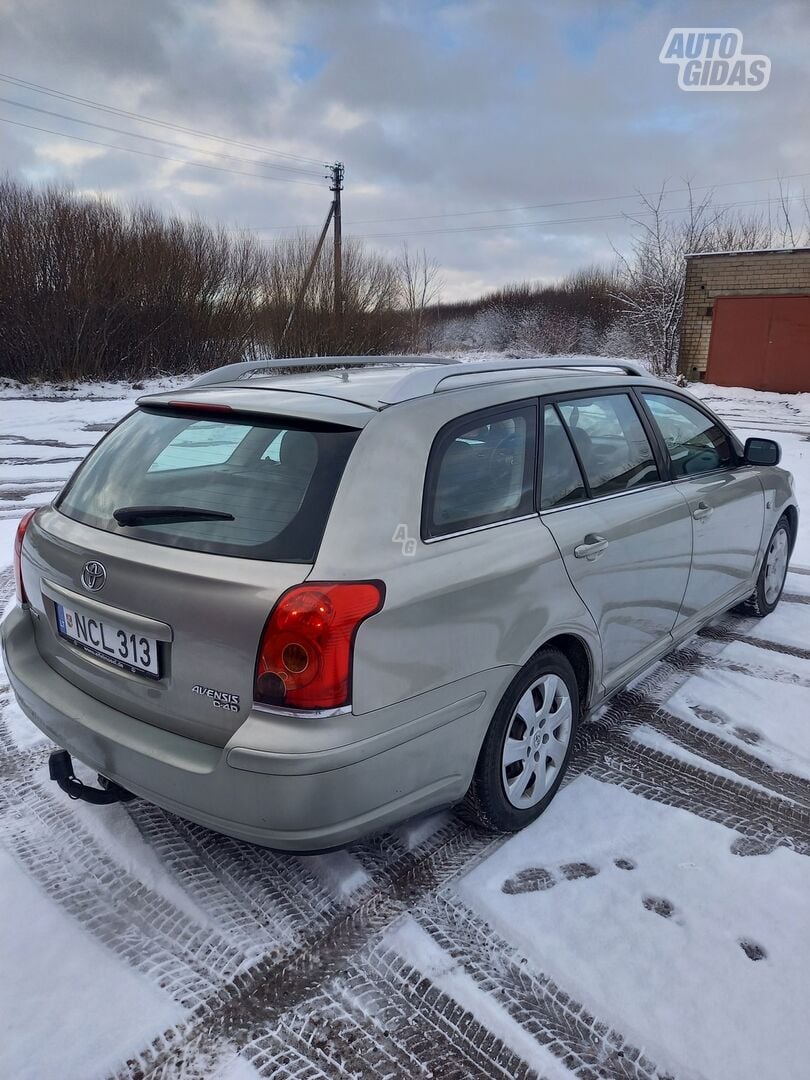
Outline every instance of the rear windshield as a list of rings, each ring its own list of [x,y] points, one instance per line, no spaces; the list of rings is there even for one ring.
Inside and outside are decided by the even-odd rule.
[[[260,560],[313,563],[340,478],[359,431],[305,427],[281,420],[229,419],[140,409],[128,417],[105,438],[76,473],[56,505],[63,514],[79,522],[128,537],[177,548]],[[181,506],[230,514],[234,520],[207,520],[119,525],[112,513],[127,507],[176,507]]]

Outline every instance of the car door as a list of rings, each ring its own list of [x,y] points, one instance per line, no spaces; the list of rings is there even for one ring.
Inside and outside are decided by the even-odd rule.
[[[596,622],[602,643],[604,683],[610,689],[670,644],[670,633],[678,616],[689,576],[692,543],[690,513],[673,484],[662,481],[660,452],[640,409],[626,390],[576,396],[568,395],[544,406],[540,490],[540,517],[555,539],[571,581]]]
[[[734,597],[752,578],[762,541],[765,507],[764,491],[756,470],[743,464],[732,437],[708,412],[675,392],[643,389],[639,392],[660,435],[669,459],[668,467],[676,488],[687,502],[692,519],[693,539],[692,569],[678,622],[679,626],[691,619],[697,623],[707,611],[721,608],[726,600],[733,603]]]

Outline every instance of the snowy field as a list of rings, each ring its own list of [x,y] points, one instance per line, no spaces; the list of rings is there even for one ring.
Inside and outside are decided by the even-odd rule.
[[[651,670],[584,728],[569,779],[546,816],[506,842],[468,828],[453,812],[432,816],[337,854],[303,857],[279,855],[209,833],[142,802],[99,808],[69,801],[47,779],[48,743],[18,711],[0,668],[0,972],[0,1078],[11,1080],[120,1078],[391,1077],[671,1077],[686,1080],[779,1080],[809,1075],[810,1044],[810,530],[804,522],[780,609],[764,621],[726,615]],[[48,501],[103,432],[126,412],[140,391],[110,385],[69,390],[0,390],[0,597],[4,606],[13,591],[10,567],[14,529],[25,509]],[[694,391],[741,434],[773,434],[796,478],[800,503],[810,515],[810,395],[785,396],[699,385]]]

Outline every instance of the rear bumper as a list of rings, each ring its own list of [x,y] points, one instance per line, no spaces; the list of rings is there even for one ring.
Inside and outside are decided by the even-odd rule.
[[[333,720],[311,721],[301,741],[306,751],[290,754],[290,720],[279,721],[259,712],[252,713],[224,747],[213,746],[159,729],[101,703],[69,683],[46,664],[36,648],[31,615],[19,606],[9,612],[0,629],[4,658],[12,688],[25,714],[57,744],[121,786],[178,815],[239,839],[282,850],[311,851],[337,847],[410,816],[461,799],[467,789],[491,714],[515,669],[498,668],[363,717],[346,716],[337,731]]]

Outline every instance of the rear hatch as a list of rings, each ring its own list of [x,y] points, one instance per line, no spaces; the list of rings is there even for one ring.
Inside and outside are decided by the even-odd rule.
[[[216,745],[225,745],[252,706],[255,659],[264,624],[278,597],[310,573],[340,478],[360,429],[332,422],[240,412],[197,399],[181,407],[161,401],[139,408],[103,439],[74,476],[54,506],[40,511],[24,536],[22,578],[34,613],[38,648],[49,666],[92,697],[152,725]]]

